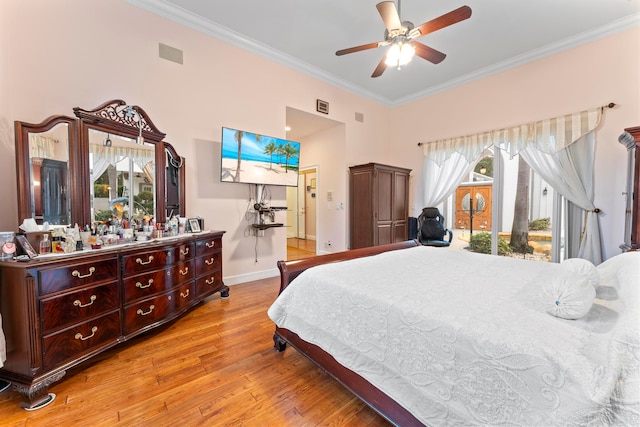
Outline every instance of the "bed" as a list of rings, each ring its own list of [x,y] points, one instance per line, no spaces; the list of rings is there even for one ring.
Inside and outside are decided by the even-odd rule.
[[[569,265],[546,263],[420,246],[411,241],[349,251],[278,264],[281,274],[281,293],[267,312],[276,325],[274,340],[276,350],[283,351],[288,343],[316,363],[391,422],[398,425],[640,425],[639,393],[640,385],[640,252],[630,252],[615,256],[591,270],[592,301],[583,317],[571,320],[549,315],[549,297],[542,289],[571,277],[586,284],[588,278],[564,272]]]

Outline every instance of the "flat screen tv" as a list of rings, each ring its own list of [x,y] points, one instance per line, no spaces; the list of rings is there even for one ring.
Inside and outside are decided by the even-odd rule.
[[[300,143],[230,128],[223,127],[221,145],[221,182],[231,182],[283,186],[298,186]]]

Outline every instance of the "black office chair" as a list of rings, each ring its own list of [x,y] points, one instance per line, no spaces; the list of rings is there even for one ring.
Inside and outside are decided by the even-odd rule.
[[[445,247],[449,246],[452,240],[452,231],[445,228],[444,223],[444,218],[436,207],[424,207],[418,218],[418,241],[423,245],[430,246]],[[446,234],[448,234],[448,241],[444,239]]]

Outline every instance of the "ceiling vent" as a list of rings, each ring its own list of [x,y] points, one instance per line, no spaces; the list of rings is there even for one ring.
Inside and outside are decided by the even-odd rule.
[[[325,114],[329,114],[329,103],[325,101],[318,99],[316,101],[316,106],[317,112],[319,112]]]

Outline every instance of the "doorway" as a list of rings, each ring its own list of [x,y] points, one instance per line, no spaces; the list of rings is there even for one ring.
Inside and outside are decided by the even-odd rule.
[[[304,258],[316,255],[316,216],[317,167],[311,167],[299,170],[298,187],[287,187],[287,260],[291,260]]]

